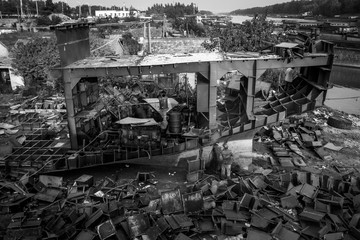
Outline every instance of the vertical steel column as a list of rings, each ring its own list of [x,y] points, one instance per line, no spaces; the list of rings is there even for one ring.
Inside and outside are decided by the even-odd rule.
[[[148,26],[148,53],[151,53],[152,52],[151,45],[151,24],[149,21]]]
[[[63,70],[64,86],[65,94],[65,98],[67,113],[69,131],[71,144],[71,148],[76,151],[78,148],[77,133],[76,128],[75,115],[73,98],[71,82],[71,75],[70,70]]]
[[[254,109],[254,100],[255,90],[257,75],[257,61],[255,60],[253,64],[253,67],[252,76],[248,76],[247,92],[246,111],[247,115],[249,120],[254,120],[253,107]]]
[[[217,108],[216,104],[217,96],[217,85],[218,75],[219,70],[217,66],[217,63],[210,63],[210,74],[209,81],[210,79],[209,90],[209,97],[208,101],[209,107],[209,129],[212,130],[217,129],[217,123],[216,118],[217,112],[216,108]]]

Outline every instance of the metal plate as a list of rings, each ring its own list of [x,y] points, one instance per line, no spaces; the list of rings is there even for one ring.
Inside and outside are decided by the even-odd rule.
[[[191,193],[187,194],[184,194],[183,197],[184,209],[185,213],[195,213],[200,211],[203,209],[203,205],[204,203],[203,198],[202,191],[199,191]]]
[[[164,192],[161,194],[161,198],[162,210],[164,214],[169,214],[183,211],[183,206],[181,197],[180,190],[173,190],[171,191]]]

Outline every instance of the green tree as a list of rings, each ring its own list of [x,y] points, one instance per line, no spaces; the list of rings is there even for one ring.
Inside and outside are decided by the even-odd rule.
[[[199,37],[203,37],[206,35],[206,31],[203,25],[202,24],[198,24],[194,18],[188,18],[184,19],[176,18],[176,19],[172,21],[172,24],[175,29],[180,31],[184,31],[184,30],[188,31],[188,33]]]
[[[36,19],[36,22],[38,26],[43,26],[56,25],[62,22],[61,18],[57,16],[52,16],[51,19],[47,16],[41,16]]]
[[[149,15],[154,14],[161,15],[166,14],[167,18],[174,19],[181,17],[185,15],[195,14],[199,12],[198,11],[197,6],[196,8],[194,4],[184,5],[186,4],[177,3],[173,4],[164,4],[166,5],[160,4],[155,4],[151,7],[149,7],[146,13]]]
[[[24,83],[26,88],[34,88],[37,92],[46,88],[46,84],[49,74],[50,69],[56,65],[60,64],[60,59],[57,47],[55,38],[35,38],[26,43],[27,44],[20,43],[13,49],[12,53],[14,58],[12,65],[24,79]]]
[[[17,4],[16,0],[11,0],[7,1],[1,1],[1,11],[3,15],[8,15],[17,14],[17,8],[18,4]]]
[[[56,7],[55,6],[52,0],[46,0],[45,3],[44,9],[43,10],[45,15],[48,15],[54,12],[55,12]]]
[[[93,57],[108,56],[112,56],[116,54],[111,47],[111,45],[107,44],[108,42],[106,39],[99,37],[98,34],[91,32],[90,31],[89,41],[90,39],[90,44],[91,54]]]
[[[275,27],[272,21],[267,21],[265,15],[255,15],[251,21],[247,21],[241,25],[235,25],[231,23],[224,27],[217,26],[209,30],[210,41],[206,41],[202,44],[205,48],[209,50],[213,50],[219,47],[223,51],[227,52],[248,51],[259,51],[275,43],[287,40],[279,36],[273,34],[274,29]]]
[[[141,50],[140,48],[140,44],[135,40],[130,32],[123,33],[121,41],[123,45],[128,51],[129,54],[132,55],[137,55],[137,53]]]

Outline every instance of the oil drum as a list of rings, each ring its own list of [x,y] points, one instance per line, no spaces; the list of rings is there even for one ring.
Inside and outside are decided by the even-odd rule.
[[[181,119],[181,113],[179,112],[173,112],[169,113],[169,125],[168,125],[170,133],[180,133],[182,128]]]

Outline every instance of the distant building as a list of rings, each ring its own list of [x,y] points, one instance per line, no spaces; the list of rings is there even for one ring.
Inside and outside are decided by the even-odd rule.
[[[206,18],[206,16],[196,15],[186,15],[183,17],[190,19],[195,19],[196,23],[198,24],[202,24],[202,20]]]
[[[130,17],[130,11],[124,10],[126,11],[120,10],[96,10],[95,12],[95,16],[99,18],[113,18],[117,17],[120,18]]]
[[[299,27],[302,28],[309,28],[316,27],[318,26],[318,22],[299,22]]]
[[[350,23],[349,22],[335,21],[329,21],[330,26],[335,27],[350,27]]]

